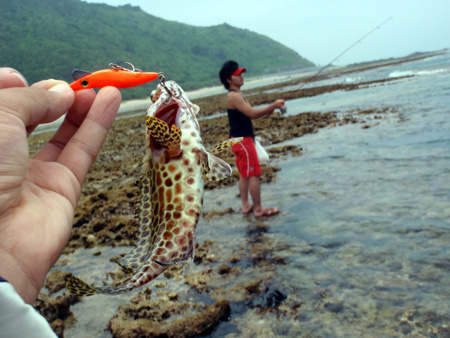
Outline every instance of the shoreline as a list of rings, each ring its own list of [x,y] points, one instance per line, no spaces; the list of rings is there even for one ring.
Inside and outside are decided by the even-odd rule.
[[[307,81],[319,71],[321,67],[315,67],[313,71],[311,68],[301,69],[296,72],[289,72],[278,75],[270,74],[272,75],[246,78],[243,93],[247,95],[265,91],[278,89],[289,85],[293,86],[296,85],[300,86],[303,82]],[[313,79],[312,83],[344,74],[348,74],[365,70],[413,61],[444,53],[446,49],[437,51],[416,53],[404,57],[378,60],[343,66],[331,66],[317,77]],[[202,116],[209,116],[221,111],[225,112],[224,105],[224,98],[226,94],[226,90],[220,85],[216,86],[206,87],[186,92],[189,98],[195,103],[201,106],[201,110]],[[146,98],[123,101],[119,109],[117,120],[136,116],[145,112],[148,108],[150,104],[150,100],[147,96]],[[277,93],[287,100],[321,94],[309,91],[305,88],[296,94],[294,90],[289,92]],[[65,117],[62,117],[56,121],[45,125],[41,125],[36,128],[35,135],[55,131],[62,122]],[[256,105],[269,103],[272,98],[278,95],[272,95],[261,100],[250,101],[252,105]],[[331,90],[345,89],[349,87],[329,89]]]

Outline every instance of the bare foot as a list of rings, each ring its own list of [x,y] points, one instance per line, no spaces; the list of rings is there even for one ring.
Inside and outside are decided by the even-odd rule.
[[[241,209],[243,214],[249,214],[252,210],[253,212],[253,206],[254,205],[250,204],[246,207],[242,207],[242,209]]]
[[[279,213],[279,209],[275,207],[271,208],[262,207],[258,210],[255,209],[254,214],[255,217],[271,216]]]

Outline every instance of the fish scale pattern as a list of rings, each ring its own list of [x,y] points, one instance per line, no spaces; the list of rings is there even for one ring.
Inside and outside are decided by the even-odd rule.
[[[211,180],[219,180],[231,175],[231,169],[229,165],[205,150],[196,118],[199,108],[191,103],[180,87],[174,81],[168,81],[166,87],[178,96],[169,97],[169,92],[158,87],[159,92],[151,96],[157,99],[149,109],[146,119],[148,153],[146,159],[148,170],[137,182],[140,194],[136,207],[136,215],[139,225],[136,246],[125,256],[116,261],[130,276],[118,285],[95,288],[75,277],[69,280],[67,287],[70,292],[81,295],[90,295],[101,292],[114,294],[128,291],[147,283],[162,273],[168,266],[193,258],[195,253],[195,232],[203,204],[203,196],[204,178]],[[215,151],[231,147],[237,141],[226,141],[216,146]]]

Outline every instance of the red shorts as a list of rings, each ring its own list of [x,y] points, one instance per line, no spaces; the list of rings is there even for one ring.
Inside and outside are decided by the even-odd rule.
[[[260,176],[262,172],[259,163],[256,150],[254,144],[253,137],[244,137],[242,142],[233,146],[232,145],[232,150],[236,157],[236,164],[240,174],[242,178],[246,178],[252,176]]]

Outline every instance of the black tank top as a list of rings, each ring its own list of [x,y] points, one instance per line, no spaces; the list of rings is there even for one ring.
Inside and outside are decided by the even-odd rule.
[[[247,116],[236,109],[227,109],[228,116],[230,129],[230,134],[229,132],[230,137],[254,137],[253,127],[251,119]]]

